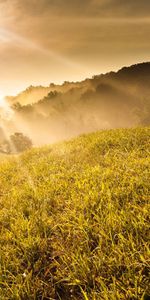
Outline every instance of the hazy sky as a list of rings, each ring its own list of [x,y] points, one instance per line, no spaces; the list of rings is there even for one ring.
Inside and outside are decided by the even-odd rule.
[[[110,70],[116,70],[124,65],[128,65],[144,61],[150,61],[150,0],[0,0],[0,94],[13,94],[30,85],[47,84],[51,82],[63,82],[64,80],[75,81],[97,74],[104,73]]]

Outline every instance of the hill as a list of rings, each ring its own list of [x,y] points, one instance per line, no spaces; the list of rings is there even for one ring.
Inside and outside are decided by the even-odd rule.
[[[40,87],[31,87],[11,100],[13,104],[13,109],[14,113],[11,120],[5,122],[6,131],[12,134],[16,131],[20,131],[27,135],[32,139],[34,144],[38,145],[55,142],[60,140],[69,139],[80,134],[103,129],[130,127],[139,125],[150,126],[150,100],[149,96],[150,78],[150,63],[145,63],[123,68],[117,72],[113,72],[96,76],[91,79],[87,79],[82,82],[73,83],[65,82],[62,86],[51,84],[48,88]],[[28,103],[28,105],[23,105]]]
[[[86,79],[81,82],[65,82],[61,85],[56,84],[52,83],[47,87],[39,86],[30,86],[24,91],[18,94],[17,96],[9,97],[10,102],[15,103],[19,102],[22,105],[32,104],[37,102],[42,99],[46,96],[51,92],[57,91],[58,92],[65,93],[73,89],[80,88],[88,90],[96,87],[103,83],[108,83],[108,85],[113,86],[113,82],[112,81],[116,82],[116,87],[122,85],[122,90],[124,85],[130,86],[131,89],[134,93],[136,89],[136,91],[138,96],[138,88],[149,89],[150,77],[150,62],[144,62],[146,63],[141,63],[134,65],[129,66],[131,67],[124,67],[117,72],[112,72],[95,76],[90,79]],[[106,90],[107,92],[107,87]]]
[[[1,197],[0,206],[1,262],[0,277],[0,298],[5,300],[18,299],[53,299],[96,300],[107,299],[112,300],[126,299],[130,300],[137,299],[150,299],[149,237],[150,231],[149,205],[150,187],[149,183],[150,145],[150,128],[108,130],[81,136],[73,140],[48,147],[34,149],[8,162],[0,164],[0,193]]]
[[[59,85],[52,83],[48,86],[47,87],[41,86],[30,86],[25,90],[21,92],[16,96],[8,96],[7,99],[12,105],[16,103],[20,103],[21,105],[25,105],[32,104],[36,103],[48,95],[48,93],[53,92],[55,91],[64,93],[73,88],[81,85],[83,83],[65,82],[61,85]]]

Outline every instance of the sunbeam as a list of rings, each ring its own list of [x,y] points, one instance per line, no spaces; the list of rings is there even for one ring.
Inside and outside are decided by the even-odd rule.
[[[0,94],[0,112],[1,118],[3,118],[8,120],[12,118],[12,116],[14,113],[12,109],[7,101],[5,97],[1,92]]]
[[[73,61],[58,53],[56,52],[58,51],[53,51],[49,49],[46,49],[34,42],[9,30],[4,28],[0,28],[0,39],[1,43],[9,43],[13,44],[18,47],[24,47],[32,50],[56,61],[56,62],[60,62],[63,66],[72,68],[74,70],[78,70],[84,72],[88,72],[88,69],[84,66],[78,63]]]
[[[0,107],[5,107],[6,104],[5,99],[2,93],[0,91]]]
[[[4,142],[3,140],[4,146],[4,150],[0,149],[0,153],[3,153],[8,154],[10,150],[11,154],[12,153],[14,159],[20,170],[26,179],[30,187],[33,191],[34,192],[36,192],[36,187],[34,183],[33,179],[27,167],[24,166],[20,157],[18,154],[18,152],[15,145],[10,137],[10,132],[9,134],[7,127],[6,129],[5,123],[3,119],[1,119],[0,122],[0,127],[3,133],[4,137]],[[17,127],[16,125],[16,130],[20,132],[20,128],[19,126]],[[10,148],[8,152],[8,149],[5,149],[5,146]],[[17,157],[16,155],[17,153]]]

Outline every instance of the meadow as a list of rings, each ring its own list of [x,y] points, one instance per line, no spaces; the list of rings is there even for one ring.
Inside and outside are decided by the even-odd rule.
[[[41,148],[33,149],[13,158],[2,160],[0,164],[0,300],[45,300],[49,299],[54,300],[118,300],[122,299],[131,300],[146,300],[150,299],[150,165],[150,128],[121,129],[102,131],[81,136],[72,140]]]

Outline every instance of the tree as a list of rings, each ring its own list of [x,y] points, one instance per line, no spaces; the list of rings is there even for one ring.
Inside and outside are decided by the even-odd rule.
[[[14,109],[16,111],[21,111],[22,109],[22,107],[20,103],[18,102],[17,102],[12,105],[12,109]]]
[[[13,147],[15,152],[22,152],[28,149],[32,148],[32,142],[30,138],[26,136],[19,132],[18,132],[14,133],[14,134],[10,136],[10,141]]]

